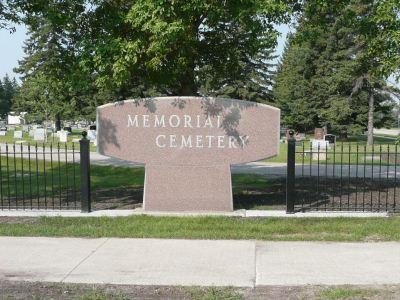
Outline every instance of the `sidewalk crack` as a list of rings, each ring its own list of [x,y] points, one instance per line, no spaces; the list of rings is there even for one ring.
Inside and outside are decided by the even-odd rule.
[[[84,262],[90,257],[99,249],[107,242],[111,239],[110,238],[106,238],[105,241],[104,241],[93,250],[86,256],[75,266],[61,279],[60,283],[64,282],[71,274],[74,270],[75,270]]]

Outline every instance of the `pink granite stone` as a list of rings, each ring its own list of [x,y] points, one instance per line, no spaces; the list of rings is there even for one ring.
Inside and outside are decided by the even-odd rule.
[[[101,106],[97,109],[98,150],[100,154],[145,164],[144,210],[156,211],[233,211],[230,165],[258,160],[277,155],[279,150],[280,110],[271,106],[238,100],[211,98],[185,97],[162,97],[121,101]]]

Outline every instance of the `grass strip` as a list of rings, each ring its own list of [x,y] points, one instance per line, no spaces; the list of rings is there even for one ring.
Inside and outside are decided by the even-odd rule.
[[[215,239],[269,240],[274,241],[337,241],[344,242],[387,241],[400,241],[400,217],[377,218],[261,218],[207,217],[158,217],[141,215],[126,217],[94,217],[84,218],[44,217],[33,219],[0,218],[0,236],[33,236],[56,237],[77,237],[96,238],[105,237],[138,238]]]

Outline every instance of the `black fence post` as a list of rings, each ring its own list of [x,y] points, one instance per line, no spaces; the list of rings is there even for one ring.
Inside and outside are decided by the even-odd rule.
[[[85,213],[91,212],[91,204],[90,181],[90,150],[89,148],[90,142],[87,138],[87,132],[83,130],[82,134],[82,138],[80,141],[80,158],[81,180],[81,212],[87,212]]]
[[[287,169],[286,192],[286,214],[293,214],[294,212],[295,187],[295,159],[296,145],[296,141],[294,137],[294,131],[290,129],[289,133],[289,137],[287,141],[288,146],[287,153]]]

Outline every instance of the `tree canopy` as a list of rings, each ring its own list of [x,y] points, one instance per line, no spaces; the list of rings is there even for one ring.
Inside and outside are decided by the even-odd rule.
[[[334,10],[329,6],[323,10],[319,8],[318,13],[325,17],[324,22],[317,24],[312,22],[305,14],[300,21],[296,33],[289,39],[276,80],[274,91],[276,102],[282,109],[283,120],[286,125],[302,131],[311,130],[315,127],[327,126],[329,130],[344,136],[351,134],[364,132],[370,119],[378,126],[388,125],[391,120],[391,109],[393,105],[389,88],[386,83],[386,78],[371,65],[367,67],[364,62],[364,57],[367,50],[364,38],[357,28],[348,23],[346,13],[350,8],[346,6],[342,7],[342,11]],[[352,5],[357,9],[357,15],[367,15],[372,8],[363,1],[353,1]],[[312,30],[312,38],[305,38]],[[359,85],[361,81],[368,84]]]
[[[0,3],[0,27],[12,28],[11,22],[23,22],[28,26],[30,34],[25,46],[25,56],[18,69],[23,78],[22,89],[25,95],[16,98],[18,108],[30,107],[40,113],[43,95],[33,95],[46,92],[47,102],[51,107],[50,116],[68,118],[79,116],[94,118],[95,106],[124,98],[169,95],[223,96],[259,102],[272,102],[275,96],[284,113],[285,122],[302,129],[325,125],[340,133],[359,131],[365,129],[366,115],[375,115],[376,122],[386,122],[382,112],[390,107],[381,105],[388,102],[385,80],[390,74],[399,74],[400,58],[400,0],[350,0],[336,1],[324,0],[302,1],[253,0],[249,1],[177,0],[160,1],[152,0],[77,0],[53,1],[33,0],[5,0]],[[278,75],[274,80],[275,67],[273,62],[278,33],[275,24],[293,22],[297,22],[299,31],[289,40]],[[271,90],[275,79],[277,83],[272,96]],[[295,110],[297,115],[287,113]]]
[[[19,86],[14,77],[12,81],[7,74],[2,80],[0,78],[0,115],[1,117],[5,117],[11,110],[12,103],[12,99],[18,94],[19,90]]]

